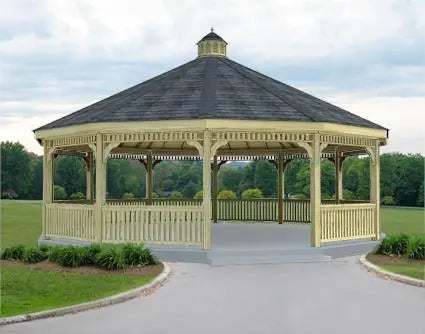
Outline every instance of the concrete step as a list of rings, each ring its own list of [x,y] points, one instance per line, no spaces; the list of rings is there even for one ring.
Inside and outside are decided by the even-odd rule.
[[[259,250],[248,250],[246,251],[212,251],[208,252],[208,264],[214,266],[237,265],[262,264],[298,263],[327,262],[331,261],[331,257],[326,255],[310,252],[299,251],[298,253],[294,251],[289,253],[281,250],[267,250],[263,251]]]

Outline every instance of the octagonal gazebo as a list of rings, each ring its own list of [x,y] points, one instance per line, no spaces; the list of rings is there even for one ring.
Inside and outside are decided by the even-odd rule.
[[[43,199],[43,226],[42,239],[57,238],[101,242],[139,242],[198,246],[206,249],[211,248],[211,224],[218,219],[266,220],[311,222],[311,246],[318,247],[325,242],[367,238],[379,239],[379,148],[386,143],[389,130],[294,88],[254,71],[227,58],[227,43],[212,31],[198,42],[198,57],[185,64],[48,124],[35,130],[35,136],[44,148]],[[229,160],[261,159],[273,160],[278,168],[278,199],[257,201],[229,200],[217,200],[217,167]],[[203,200],[152,199],[152,171],[156,161],[171,159],[201,159],[203,167]],[[147,199],[110,201],[106,199],[106,163],[109,158],[137,159],[145,165],[147,173]],[[81,202],[60,202],[53,199],[53,173],[55,156],[64,154],[82,156],[87,164],[87,199]],[[342,164],[346,157],[366,154],[370,155],[370,201],[345,201],[342,197]],[[290,160],[309,157],[311,170],[311,195],[308,201],[284,199],[283,178],[285,167]],[[336,182],[336,201],[321,201],[320,172],[321,158],[329,158],[335,164]]]

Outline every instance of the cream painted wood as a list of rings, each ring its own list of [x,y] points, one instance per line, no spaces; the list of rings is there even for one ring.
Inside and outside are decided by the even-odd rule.
[[[146,194],[147,204],[150,205],[152,204],[153,184],[153,161],[152,152],[149,152],[146,157]]]
[[[213,214],[213,222],[217,224],[218,217],[217,213],[218,207],[218,168],[217,156],[215,155],[214,154],[213,165],[213,201],[212,205],[213,209],[212,208]]]
[[[283,203],[284,189],[284,181],[283,177],[284,171],[284,159],[282,154],[281,153],[278,157],[278,222],[279,224],[283,224],[284,220],[284,207]]]
[[[52,154],[53,156],[53,151],[46,145],[44,146],[43,165],[43,197],[42,228],[42,237],[45,238],[46,236],[46,205],[50,204],[53,200],[53,159]]]
[[[380,151],[379,144],[376,140],[374,147],[368,149],[370,156],[370,202],[376,204],[374,212],[375,222],[376,226],[375,227],[375,231],[376,235],[374,237],[375,240],[379,240],[380,232],[380,225],[379,227],[380,219]]]
[[[129,138],[133,141],[150,141],[154,140],[158,141],[162,137],[157,133],[166,133],[166,136],[172,140],[180,141],[185,140],[202,140],[197,136],[202,135],[203,130],[208,129],[213,131],[218,130],[225,132],[235,130],[240,131],[263,132],[282,132],[283,129],[288,132],[314,133],[319,132],[325,135],[342,135],[343,137],[379,139],[381,144],[385,144],[387,139],[387,132],[383,129],[377,129],[322,122],[307,122],[273,121],[215,119],[205,119],[203,120],[187,120],[153,121],[90,123],[79,125],[70,126],[62,128],[39,130],[34,132],[36,139],[49,140],[53,139],[52,146],[71,146],[87,144],[96,142],[96,135],[98,132],[107,133],[105,141],[118,141],[123,142],[128,134],[132,132],[144,132],[143,137],[138,138]],[[324,142],[341,142],[342,138],[324,138]],[[186,131],[176,133],[174,132],[183,129]]]
[[[320,247],[321,215],[320,216],[321,202],[321,167],[320,134],[315,134],[313,139],[311,151],[310,166],[310,185],[311,225],[311,243],[312,247]]]
[[[96,141],[96,195],[95,204],[95,215],[96,237],[96,242],[101,243],[102,241],[102,207],[105,203],[106,199],[106,164],[103,146],[103,141],[102,134],[98,133]]]
[[[203,230],[204,234],[203,241],[203,248],[207,249],[211,248],[211,165],[210,161],[211,157],[211,133],[208,131],[204,131],[203,136],[203,149],[202,153],[203,174],[203,213],[204,225]]]
[[[335,165],[335,195],[336,203],[339,204],[343,198],[343,175],[342,170],[343,160],[341,154],[341,153],[337,147],[335,154],[334,167]]]
[[[108,204],[102,207],[103,219],[103,230],[102,240],[107,243],[139,242],[165,244],[189,245],[204,246],[203,239],[204,234],[203,214],[203,206],[134,206],[130,205],[126,206],[116,206]]]
[[[366,204],[350,204],[328,205],[322,205],[321,210],[321,242],[339,241],[366,238],[371,238],[376,236],[376,224],[375,220],[376,204],[372,203]]]
[[[97,241],[97,233],[95,223],[95,206],[93,205],[45,203],[45,237],[50,238],[50,237],[80,240],[91,241]]]
[[[86,199],[92,201],[94,200],[94,156],[92,152],[88,152],[87,154],[86,163]]]

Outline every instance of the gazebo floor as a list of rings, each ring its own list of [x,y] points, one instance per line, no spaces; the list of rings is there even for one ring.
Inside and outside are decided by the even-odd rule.
[[[209,251],[195,247],[151,245],[147,244],[161,261],[176,262],[187,262],[204,263],[212,265],[265,264],[300,262],[323,262],[330,261],[334,258],[364,254],[374,249],[379,242],[368,239],[324,244],[319,248],[310,247],[310,224],[287,223],[282,225],[266,222],[221,222],[212,226],[212,247]],[[78,244],[82,245],[88,243],[61,239],[40,240],[39,243],[46,244]]]

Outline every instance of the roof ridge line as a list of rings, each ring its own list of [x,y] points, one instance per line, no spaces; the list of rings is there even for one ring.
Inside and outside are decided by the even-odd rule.
[[[269,93],[288,105],[289,106],[298,112],[302,114],[313,121],[313,123],[317,121],[312,117],[310,115],[306,114],[295,107],[290,103],[289,103],[283,98],[277,95],[262,85],[256,80],[248,76],[244,73],[243,73],[230,64],[228,64],[221,59],[218,59],[223,63],[225,63],[230,67],[243,76],[249,80],[253,82],[258,86]],[[230,59],[227,60],[231,61]],[[255,72],[258,73],[260,72]]]

